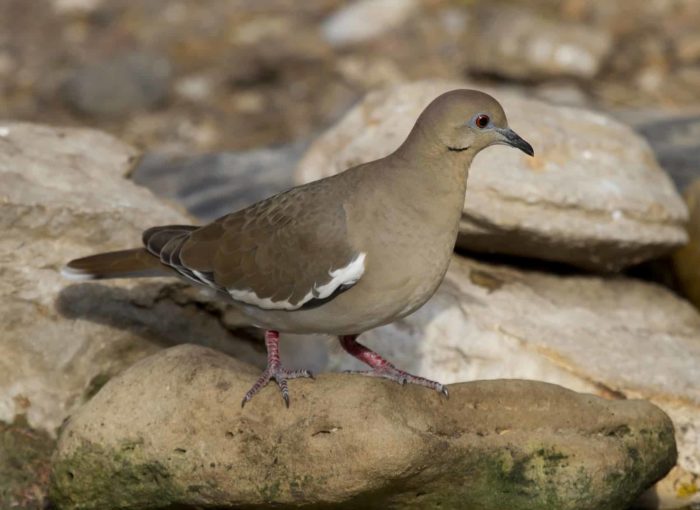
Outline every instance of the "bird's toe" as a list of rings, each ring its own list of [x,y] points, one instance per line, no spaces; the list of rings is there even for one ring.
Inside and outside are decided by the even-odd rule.
[[[288,370],[281,367],[268,367],[244,396],[241,405],[243,407],[261,390],[272,380],[275,381],[281,392],[286,407],[290,406],[290,400],[288,384],[288,379],[303,378],[314,378],[312,373],[307,370]]]

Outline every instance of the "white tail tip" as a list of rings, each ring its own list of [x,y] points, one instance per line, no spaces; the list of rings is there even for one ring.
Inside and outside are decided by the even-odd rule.
[[[95,279],[95,275],[91,273],[86,272],[67,266],[63,266],[60,271],[61,275],[65,278],[74,281],[87,281]]]

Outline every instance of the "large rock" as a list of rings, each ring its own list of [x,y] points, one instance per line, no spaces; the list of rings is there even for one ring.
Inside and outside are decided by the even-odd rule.
[[[412,15],[417,11],[421,4],[416,0],[357,0],[339,9],[324,21],[321,28],[324,38],[333,46],[340,47],[367,42],[372,40],[401,25]]]
[[[168,60],[163,56],[144,53],[127,53],[99,62],[87,65],[73,71],[63,87],[62,93],[68,104],[80,113],[97,116],[116,116],[128,114],[137,111],[156,107],[165,101],[169,93],[171,73],[171,66]]]
[[[474,71],[503,77],[530,81],[542,79],[568,77],[590,79],[598,74],[612,46],[612,36],[606,31],[593,27],[588,24],[545,20],[536,12],[525,8],[488,5],[476,10],[472,24],[470,43],[469,65]]]
[[[123,177],[136,161],[136,151],[107,135],[90,130],[60,129],[21,123],[0,125],[0,317],[0,421],[13,422],[16,415],[25,414],[31,427],[53,433],[65,418],[111,376],[138,359],[174,342],[200,341],[228,350],[254,363],[260,355],[248,344],[232,342],[223,310],[217,310],[195,291],[180,291],[181,284],[168,280],[76,284],[62,278],[58,270],[70,259],[100,251],[140,245],[140,231],[149,225],[190,222],[183,213],[158,201],[148,190],[135,186]]]
[[[687,237],[682,225],[688,214],[672,183],[656,162],[647,144],[629,128],[601,114],[569,107],[556,107],[506,92],[490,90],[503,104],[511,126],[534,145],[536,156],[531,158],[511,148],[494,146],[478,156],[472,165],[458,245],[470,250],[499,252],[554,260],[599,270],[615,270],[662,254],[685,243]],[[301,183],[337,173],[351,166],[384,156],[392,151],[404,140],[421,110],[440,93],[469,84],[431,81],[413,83],[371,93],[338,123],[315,142],[298,166],[297,177]]]
[[[679,465],[700,481],[700,412],[700,386],[697,381],[700,364],[700,317],[693,307],[662,287],[627,278],[606,279],[581,276],[563,276],[475,262],[456,256],[440,289],[426,305],[410,316],[389,325],[367,332],[360,339],[403,369],[446,383],[469,380],[508,378],[534,379],[559,384],[574,390],[615,398],[647,398],[667,412],[674,421],[679,449]],[[316,371],[358,369],[363,367],[339,348],[337,341],[317,342],[312,350],[313,338],[291,336],[282,338],[282,359],[292,367],[305,367]]]
[[[392,382],[349,375],[322,376],[315,381],[292,381],[292,408],[285,409],[276,387],[267,388],[242,410],[240,398],[258,374],[245,365],[212,350],[193,346],[179,346],[142,361],[110,382],[66,423],[54,458],[51,496],[60,509],[221,508],[308,508],[426,508],[499,510],[532,508],[598,510],[626,508],[642,490],[673,467],[675,452],[672,423],[660,409],[643,401],[608,401],[543,383],[523,381],[490,381],[453,385],[449,400],[421,387],[402,387]]]

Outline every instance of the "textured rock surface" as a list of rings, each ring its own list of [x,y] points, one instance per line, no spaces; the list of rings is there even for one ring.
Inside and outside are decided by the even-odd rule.
[[[679,449],[679,464],[690,473],[700,474],[700,387],[697,382],[700,359],[700,315],[688,304],[661,287],[626,278],[607,279],[578,276],[559,276],[475,262],[456,256],[439,291],[425,306],[409,317],[366,333],[360,339],[403,369],[446,383],[481,379],[520,378],[552,382],[575,390],[616,398],[647,398],[667,412],[674,421]],[[358,369],[361,365],[341,351],[336,341],[328,341],[325,353],[310,338],[289,336],[281,338],[282,359],[293,367],[303,366],[316,371]]]
[[[612,45],[612,38],[606,31],[584,24],[547,21],[536,13],[527,9],[499,5],[478,9],[474,18],[470,49],[474,48],[470,55],[470,67],[476,71],[513,79],[533,80],[562,77],[592,78],[599,72]]]
[[[156,200],[150,192],[122,178],[135,162],[135,150],[102,133],[88,130],[60,129],[20,123],[0,125],[0,317],[0,421],[12,422],[17,414],[25,414],[31,427],[54,432],[65,417],[112,375],[141,357],[173,343],[199,341],[227,349],[252,362],[259,356],[248,344],[230,342],[232,337],[220,313],[193,289],[182,293],[176,280],[125,281],[116,283],[77,283],[64,280],[58,271],[69,259],[99,251],[139,245],[141,230],[148,225],[186,222],[190,221],[183,213]]]
[[[588,268],[614,270],[664,253],[683,244],[687,238],[683,225],[687,212],[671,181],[660,168],[647,144],[630,129],[600,114],[572,108],[556,107],[501,91],[491,91],[504,105],[511,126],[534,146],[537,157],[531,158],[508,147],[494,147],[476,158],[472,166],[458,244],[470,250],[491,251],[556,260]],[[371,93],[338,123],[313,144],[298,166],[297,177],[300,182],[311,181],[388,154],[403,141],[423,107],[442,92],[467,85],[462,83],[418,82]]]
[[[52,498],[62,509],[122,509],[176,506],[238,508],[276,503],[275,508],[297,508],[312,504],[330,508],[477,508],[485,510],[546,508],[550,509],[611,510],[627,507],[641,490],[671,469],[675,456],[672,427],[667,415],[645,401],[608,401],[589,395],[577,394],[556,386],[526,381],[493,381],[453,385],[449,401],[421,387],[401,387],[395,383],[349,375],[321,376],[317,381],[292,381],[294,400],[290,409],[283,408],[276,388],[268,388],[243,410],[238,402],[255,375],[246,365],[213,350],[192,346],[179,346],[142,361],[110,382],[68,422],[61,435],[52,473]]]
[[[696,180],[686,189],[685,196],[686,202],[690,212],[690,218],[688,225],[689,243],[674,253],[673,258],[675,268],[679,283],[683,291],[690,300],[700,309],[700,180]]]

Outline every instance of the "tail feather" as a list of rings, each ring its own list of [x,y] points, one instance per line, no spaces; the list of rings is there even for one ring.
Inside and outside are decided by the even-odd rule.
[[[141,277],[164,276],[173,276],[173,271],[161,263],[159,259],[143,248],[131,249],[104,253],[73,260],[68,263],[61,271],[62,275],[70,279],[78,281],[114,278]]]

